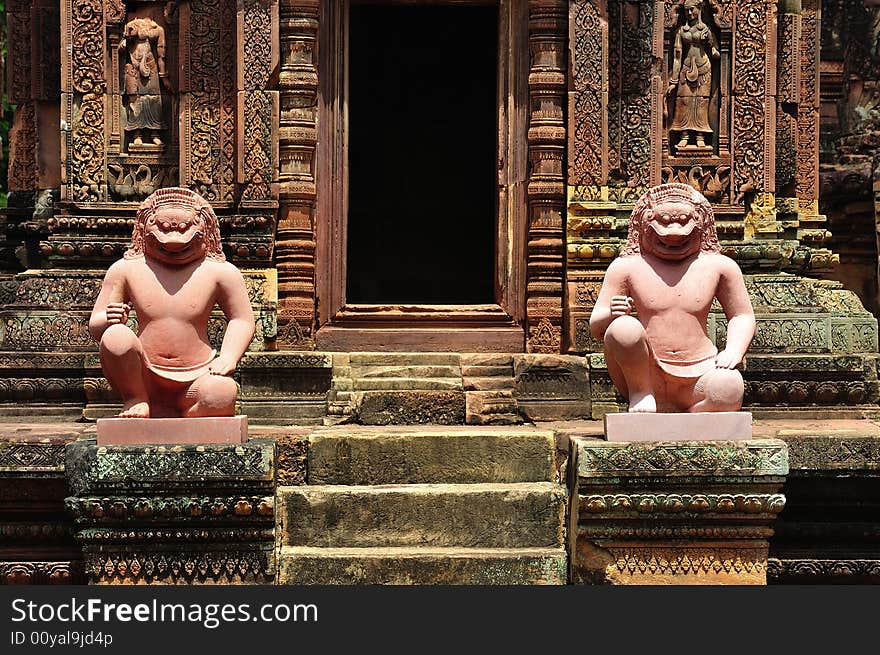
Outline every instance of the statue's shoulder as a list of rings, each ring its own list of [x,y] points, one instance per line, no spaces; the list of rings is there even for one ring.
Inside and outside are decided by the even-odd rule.
[[[710,266],[722,273],[729,274],[741,275],[741,269],[735,260],[721,253],[715,252],[709,252],[707,253],[701,253],[700,257]]]
[[[134,258],[123,258],[116,261],[107,269],[107,276],[121,276],[125,275],[129,272],[134,270],[143,265],[144,261],[144,257],[138,257]]]
[[[219,278],[224,279],[242,279],[243,275],[240,269],[233,264],[227,261],[220,261],[209,259],[205,259],[202,265],[205,268],[210,271]]]

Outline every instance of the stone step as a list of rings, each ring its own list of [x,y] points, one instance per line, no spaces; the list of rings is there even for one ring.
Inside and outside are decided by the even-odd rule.
[[[389,365],[371,366],[351,366],[351,377],[356,378],[406,378],[429,379],[440,378],[461,379],[461,368],[457,366],[443,366],[401,365],[393,366]]]
[[[278,583],[283,584],[382,584],[537,585],[564,585],[567,578],[567,560],[565,550],[561,548],[487,549],[450,548],[320,548],[286,546],[280,551]]]
[[[435,484],[364,486],[325,485],[321,486],[281,487],[276,491],[280,501],[279,526],[281,546],[346,547],[395,547],[400,546],[502,548],[538,547],[563,547],[564,541],[565,490],[561,485],[548,482],[502,484]]]
[[[555,445],[553,432],[524,428],[450,426],[446,427],[360,427],[338,426],[311,436],[308,460],[308,482],[315,485],[363,485],[437,483],[503,483],[555,481]]]
[[[358,391],[431,391],[436,390],[447,391],[463,390],[463,383],[461,378],[444,378],[386,377],[360,378],[354,377],[353,382],[353,390]]]
[[[351,367],[400,366],[443,366],[460,367],[461,355],[457,353],[429,352],[351,352],[349,358]]]

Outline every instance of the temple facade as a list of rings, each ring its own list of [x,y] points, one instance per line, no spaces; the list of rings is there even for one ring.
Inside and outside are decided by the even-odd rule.
[[[696,577],[709,582],[880,580],[880,495],[867,484],[880,469],[876,210],[880,202],[880,11],[856,0],[669,0],[506,0],[374,2],[370,0],[7,0],[7,88],[15,112],[9,145],[8,206],[0,215],[0,412],[12,425],[54,420],[0,446],[0,484],[30,491],[0,507],[0,521],[18,541],[0,554],[0,572],[11,580],[112,581],[326,581],[319,545],[366,549],[377,544],[317,538],[321,503],[312,487],[390,484],[542,484],[545,533],[524,533],[516,548],[546,550],[491,566],[436,558],[403,575],[377,560],[362,581],[648,582]],[[169,481],[140,454],[97,452],[73,421],[112,415],[119,403],[105,380],[86,324],[106,268],[126,249],[139,203],[159,187],[188,186],[209,201],[219,216],[225,255],[244,272],[257,321],[256,335],[237,372],[242,410],[258,428],[244,458],[206,462],[183,451],[167,457],[189,461],[200,479]],[[665,182],[685,182],[703,193],[714,207],[722,250],[742,267],[757,319],[757,333],[744,363],[745,405],[763,425],[754,444],[706,444],[703,451],[635,446],[624,453],[596,441],[604,414],[625,410],[587,323],[606,268],[622,250],[633,205],[647,188]],[[471,473],[401,474],[412,462],[378,474],[368,451],[352,451],[363,426],[430,426],[436,439],[518,439],[543,446],[547,469],[487,479]],[[167,509],[170,525],[185,525],[186,498],[215,494],[217,530],[237,531],[231,546],[199,545],[202,561],[179,543],[125,544],[114,529],[150,526]],[[709,335],[722,348],[727,319],[717,306],[709,317]],[[419,503],[402,493],[400,515],[420,515]],[[343,471],[330,442],[361,463]],[[33,536],[62,515],[67,522],[45,539]],[[498,490],[525,517],[531,503]],[[137,503],[159,492],[169,494],[162,507]],[[120,492],[135,470],[154,472]],[[225,325],[218,310],[210,332],[218,339]],[[177,568],[157,572],[160,550]],[[820,506],[839,508],[833,519],[817,518]],[[431,459],[403,450],[431,471]],[[635,492],[616,505],[620,485]],[[664,529],[681,543],[661,543]],[[452,535],[437,547],[459,546]]]

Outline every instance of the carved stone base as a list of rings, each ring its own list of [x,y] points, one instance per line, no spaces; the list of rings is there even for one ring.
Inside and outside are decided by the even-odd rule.
[[[67,478],[72,495],[65,500],[69,515],[73,518],[82,547],[88,581],[92,584],[272,584],[275,573],[274,538],[274,511],[275,445],[271,440],[253,439],[244,444],[157,446],[98,446],[94,440],[81,440],[67,447]]]
[[[788,470],[786,445],[779,440],[662,442],[650,443],[610,443],[574,436],[571,454],[576,473],[576,492],[572,498],[571,570],[574,583],[601,584],[764,584],[766,580],[768,543],[774,518],[786,502],[779,492]]]
[[[169,418],[151,418],[147,419],[129,418],[106,418],[97,420],[97,442],[99,446],[108,445],[138,445],[151,444],[162,445],[179,444],[244,443],[247,439],[247,416],[239,415],[232,417]]]
[[[685,441],[712,440],[743,440],[752,438],[752,416],[750,412],[707,412],[703,413],[624,413],[606,414],[604,418],[605,432],[607,441],[626,442]]]
[[[141,155],[145,154],[154,155],[158,155],[163,153],[166,147],[164,144],[146,143],[137,144],[133,143],[129,143],[127,147],[129,155]]]

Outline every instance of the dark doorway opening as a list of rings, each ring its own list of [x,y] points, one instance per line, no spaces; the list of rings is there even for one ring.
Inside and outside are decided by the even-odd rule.
[[[496,154],[496,99],[498,6],[390,6],[357,4],[349,10],[348,180],[347,304],[482,304],[495,302],[494,280],[497,203]]]

